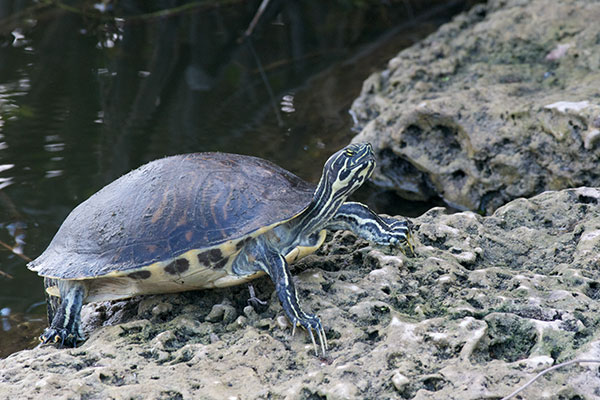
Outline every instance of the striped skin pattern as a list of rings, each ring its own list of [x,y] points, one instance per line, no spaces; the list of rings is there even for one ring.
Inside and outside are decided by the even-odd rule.
[[[349,146],[335,153],[326,163],[312,201],[308,208],[297,217],[265,234],[262,240],[243,249],[246,255],[239,258],[239,265],[234,264],[234,273],[252,264],[247,261],[254,258],[258,260],[255,265],[270,275],[275,285],[276,291],[283,308],[294,329],[299,326],[307,330],[318,354],[318,349],[313,331],[315,332],[323,354],[327,348],[326,333],[320,320],[316,315],[305,313],[300,307],[296,291],[289,272],[286,258],[281,254],[288,254],[300,245],[316,249],[323,243],[325,229],[346,229],[351,230],[361,237],[379,244],[395,246],[408,243],[409,230],[405,221],[398,221],[390,218],[386,221],[362,204],[345,201],[371,174],[375,166],[375,162],[370,144],[360,144]],[[321,232],[320,239],[314,237],[315,232]]]
[[[46,329],[41,338],[40,338],[43,343],[53,342],[58,343],[62,346],[66,344],[69,345],[74,345],[79,341],[84,340],[84,336],[81,331],[80,320],[80,312],[85,294],[85,285],[79,282],[57,281],[62,300],[60,305],[57,309],[48,308],[48,319],[57,323]],[[46,280],[46,286],[50,283]]]
[[[376,244],[396,246],[401,245],[406,246],[410,246],[409,240],[409,229],[406,223],[389,217],[382,217],[374,213],[367,207],[361,203],[353,202],[345,202],[327,225],[327,228],[331,230],[348,230],[356,232],[363,238]]]
[[[76,208],[63,225],[46,251],[28,266],[46,278],[50,325],[40,338],[44,343],[53,342],[73,346],[84,337],[80,332],[80,311],[84,302],[126,298],[141,294],[165,293],[237,285],[266,274],[272,279],[283,310],[293,326],[307,329],[318,355],[319,347],[323,355],[327,348],[326,332],[318,316],[302,311],[288,264],[317,250],[325,240],[327,230],[347,229],[365,239],[381,245],[410,246],[407,222],[379,216],[360,203],[346,202],[347,198],[369,178],[376,164],[370,144],[351,144],[331,156],[326,163],[316,189],[299,178],[269,162],[252,157],[214,153],[202,153],[166,158],[143,166],[109,185]],[[140,210],[139,216],[130,210]]]

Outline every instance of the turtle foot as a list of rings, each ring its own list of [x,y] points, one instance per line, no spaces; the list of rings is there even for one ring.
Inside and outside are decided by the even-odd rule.
[[[45,330],[39,338],[42,344],[52,344],[50,343],[58,344],[58,348],[67,347],[76,347],[78,341],[82,341],[85,339],[78,334],[70,333],[67,329],[59,328],[54,328],[50,327],[45,329]]]
[[[253,307],[255,309],[263,309],[268,305],[267,301],[262,300],[256,296],[256,293],[254,288],[252,284],[249,284],[248,287],[250,295],[249,299],[248,297],[247,303]]]
[[[384,235],[385,239],[378,244],[389,245],[394,248],[399,247],[401,252],[406,255],[406,247],[409,250],[411,255],[415,255],[413,246],[411,242],[411,230],[408,222],[404,220],[400,220],[389,217],[381,217],[388,226],[387,235]]]
[[[299,318],[295,318],[295,321],[293,321],[292,336],[294,336],[296,327],[300,326],[307,330],[313,344],[315,351],[315,353],[318,357],[318,348],[317,341],[319,342],[323,356],[325,356],[328,346],[326,336],[324,329],[320,320],[316,315],[305,314]],[[317,335],[317,340],[315,338],[313,331],[315,331]]]

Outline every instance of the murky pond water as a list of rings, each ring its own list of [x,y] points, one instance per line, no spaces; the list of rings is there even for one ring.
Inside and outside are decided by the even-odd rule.
[[[40,255],[69,211],[104,185],[145,162],[171,154],[202,151],[221,151],[248,154],[270,159],[311,182],[318,179],[324,159],[352,138],[352,120],[348,112],[351,102],[358,95],[363,80],[401,49],[421,38],[464,7],[466,2],[365,1],[299,2],[272,1],[255,28],[250,41],[241,39],[261,1],[190,2],[169,11],[169,1],[72,2],[76,8],[61,2],[5,1],[0,6],[0,357],[33,344],[46,323],[42,279],[26,269],[26,260]],[[389,196],[370,197],[364,190],[360,196],[384,213],[410,212],[412,206]]]

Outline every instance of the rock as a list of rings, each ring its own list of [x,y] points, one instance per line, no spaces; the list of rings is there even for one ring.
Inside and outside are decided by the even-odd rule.
[[[409,199],[426,200],[439,196],[454,207],[489,214],[512,199],[532,196],[541,192],[579,186],[600,186],[598,162],[600,155],[600,43],[596,26],[600,16],[600,3],[595,0],[572,0],[557,2],[553,0],[493,0],[457,17],[428,38],[401,52],[388,63],[387,69],[373,75],[365,81],[361,94],[351,107],[363,131],[353,140],[372,142],[379,164],[374,174],[376,183]]]
[[[398,372],[397,372],[393,375],[392,380],[392,382],[394,386],[399,392],[403,392],[410,382],[410,379]]]
[[[234,307],[228,304],[215,304],[212,308],[210,313],[206,316],[205,320],[212,322],[219,321],[223,321],[229,323],[233,322],[237,317],[237,313]]]
[[[255,281],[262,295],[271,296],[267,311],[258,313],[248,306],[246,287],[136,298],[114,310],[131,309],[129,320],[109,327],[97,319],[112,306],[109,302],[89,305],[106,311],[87,313],[85,317],[97,322],[85,343],[74,349],[58,349],[49,346],[18,352],[0,361],[0,399],[23,398],[185,398],[302,399],[322,397],[334,399],[390,398],[471,400],[506,396],[548,366],[576,358],[600,358],[600,240],[600,189],[582,188],[544,193],[530,199],[513,200],[486,218],[470,212],[448,214],[438,207],[412,220],[416,256],[408,257],[396,250],[367,246],[360,240],[343,244],[348,249],[343,255],[321,251],[300,265],[306,272],[294,275],[303,309],[319,314],[330,346],[326,357],[316,357],[309,336],[298,328],[293,338],[267,280]],[[585,364],[556,370],[523,392],[521,398],[595,398],[594,389],[600,386],[596,364]],[[152,311],[160,304],[173,304],[173,308],[156,316]],[[334,250],[342,235],[336,235],[323,247]],[[203,320],[216,305],[219,310],[213,322]],[[225,310],[241,318],[224,321]]]
[[[285,316],[281,315],[276,318],[276,322],[278,327],[283,330],[288,330],[292,327],[289,321]]]
[[[340,382],[330,387],[328,387],[321,391],[320,391],[319,395],[323,396],[327,399],[334,400],[348,400],[357,398],[358,393],[358,389],[353,383],[349,382]]]
[[[153,308],[151,312],[154,317],[160,317],[165,315],[171,312],[173,308],[173,305],[168,303],[161,303],[153,307]]]
[[[246,317],[251,320],[255,320],[258,319],[258,315],[255,310],[252,306],[248,305],[249,306],[244,307],[243,312]]]

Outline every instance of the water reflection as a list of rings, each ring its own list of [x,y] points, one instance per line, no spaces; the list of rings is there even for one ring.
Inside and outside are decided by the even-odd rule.
[[[283,96],[280,104],[281,106],[281,111],[288,113],[291,113],[296,111],[294,107],[294,95],[292,94],[288,94]]]
[[[415,26],[411,13],[429,12],[444,1],[413,2],[401,1],[359,3],[370,5],[358,7],[351,2],[293,2],[273,0],[255,28],[251,41],[239,41],[260,4],[260,0],[219,7],[212,2],[182,2],[177,12],[163,12],[171,1],[141,2],[123,0],[115,3],[73,2],[77,7],[30,1],[0,1],[0,244],[0,270],[13,278],[0,276],[0,308],[11,308],[10,319],[20,314],[25,322],[42,320],[44,314],[42,280],[25,269],[25,260],[41,253],[67,214],[82,201],[109,182],[145,162],[172,154],[199,151],[224,151],[256,155],[273,161],[309,180],[317,180],[326,157],[350,141],[352,120],[347,111],[369,73],[380,68],[401,48],[411,44],[464,5],[443,11],[442,17]],[[113,9],[97,9],[100,4],[113,4]]]
[[[0,190],[1,190],[11,185],[13,182],[12,178],[6,178],[0,177]]]
[[[0,173],[4,171],[8,170],[14,167],[14,164],[7,164],[1,165],[0,163]],[[0,151],[2,148],[3,147],[0,147]],[[5,143],[3,142],[0,143],[1,146],[1,143]]]
[[[9,320],[8,317],[11,313],[11,309],[9,307],[5,307],[1,309],[0,310],[0,319],[3,331],[8,331],[11,329],[11,325]]]

